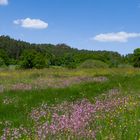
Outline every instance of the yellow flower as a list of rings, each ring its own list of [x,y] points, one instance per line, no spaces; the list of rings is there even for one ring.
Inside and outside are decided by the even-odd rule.
[[[90,134],[92,131],[93,130],[89,130]]]

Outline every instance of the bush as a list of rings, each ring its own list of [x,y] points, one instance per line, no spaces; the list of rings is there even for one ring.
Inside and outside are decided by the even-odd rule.
[[[1,62],[0,66],[3,65],[9,65],[9,58],[6,52],[2,49],[0,49],[0,60],[1,58],[0,62],[1,60],[0,64]]]
[[[21,56],[20,67],[23,68],[29,69],[34,68],[39,68],[37,69],[43,68],[48,66],[48,62],[46,58],[45,59],[45,55],[44,57],[41,53],[39,53],[34,50],[29,50],[27,51],[28,50],[24,51],[22,55]]]
[[[115,60],[110,60],[109,65],[110,68],[115,68],[113,67],[117,68],[119,65],[117,61]]]
[[[105,63],[99,60],[87,60],[81,64],[80,65],[79,67],[82,68],[108,68],[108,65]]]
[[[47,62],[44,56],[39,53],[37,54],[36,54],[33,60],[33,67],[35,68],[39,68],[37,69],[43,68],[47,66]]]
[[[118,68],[133,68],[133,66],[129,64],[120,64],[119,63]]]
[[[76,67],[76,63],[73,62],[73,63],[68,64],[66,67],[70,69],[75,69]]]
[[[4,59],[0,57],[0,67],[5,65]]]

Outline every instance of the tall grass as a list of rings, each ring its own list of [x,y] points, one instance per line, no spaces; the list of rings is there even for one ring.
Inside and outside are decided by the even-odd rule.
[[[4,136],[5,132],[7,135],[7,139],[16,138],[14,134],[16,131],[18,134],[17,139],[30,139],[28,138],[37,139],[43,139],[38,136],[36,132],[37,128],[39,127],[47,138],[54,139],[89,139],[106,140],[110,139],[119,140],[130,140],[134,139],[139,140],[140,136],[140,97],[139,93],[140,89],[139,82],[140,84],[140,73],[139,69],[128,69],[78,69],[74,70],[62,69],[50,69],[38,70],[16,71],[4,71],[0,72],[0,76],[2,79],[0,81],[4,86],[20,82],[31,83],[39,78],[47,79],[51,77],[63,79],[63,77],[86,76],[105,76],[109,79],[104,82],[94,82],[96,81],[82,83],[63,88],[57,88],[35,89],[27,91],[12,91],[7,89],[4,93],[0,93],[0,136]],[[79,129],[73,130],[69,125],[68,129],[63,129],[53,134],[51,130],[47,135],[43,130],[44,130],[41,126],[46,122],[51,123],[52,118],[54,113],[58,113],[59,118],[63,115],[67,116],[67,114],[72,115],[74,112],[71,106],[75,106],[74,110],[75,109],[81,108],[85,114],[87,111],[86,107],[90,105],[93,109],[95,107],[100,107],[95,113],[90,110],[88,112],[93,117],[90,117],[86,120],[87,124],[83,130]],[[49,113],[42,117],[40,116],[40,120],[37,122],[32,119],[31,115],[32,111],[38,109],[42,109],[42,105],[48,105],[43,111]],[[9,128],[9,133],[13,133],[8,136],[6,128]],[[84,114],[79,117],[84,119]],[[84,124],[80,122],[82,127]],[[18,137],[20,133],[22,137]],[[27,130],[27,133],[22,133]],[[56,108],[58,112],[55,111]],[[83,101],[88,100],[85,102]]]

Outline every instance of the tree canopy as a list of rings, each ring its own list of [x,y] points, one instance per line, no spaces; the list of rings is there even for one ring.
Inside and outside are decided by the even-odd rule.
[[[133,54],[129,54],[125,56],[120,55],[118,52],[108,51],[99,51],[79,50],[71,47],[65,44],[59,44],[55,45],[51,44],[33,44],[26,42],[18,40],[13,39],[8,36],[0,36],[0,65],[19,65],[23,68],[42,68],[48,66],[61,66],[74,68],[82,63],[87,60],[97,60],[101,61],[105,63],[110,67],[116,67],[121,64],[128,64],[133,65],[136,67],[140,67],[140,58],[139,53],[140,55],[140,49],[136,49]]]

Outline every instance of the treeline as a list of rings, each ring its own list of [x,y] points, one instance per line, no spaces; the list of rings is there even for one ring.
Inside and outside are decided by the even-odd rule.
[[[51,44],[31,44],[27,42],[22,41],[13,39],[8,36],[0,36],[0,66],[16,65],[20,67],[21,68],[42,68],[52,66],[62,66],[70,68],[74,68],[78,66],[82,63],[87,60],[99,60],[105,63],[110,67],[117,67],[120,65],[125,65],[127,64],[132,65],[136,67],[140,67],[140,49],[136,49],[133,54],[129,54],[125,56],[120,55],[118,52],[106,51],[96,51],[80,50],[72,48],[69,46],[65,44],[59,44],[55,45]]]

